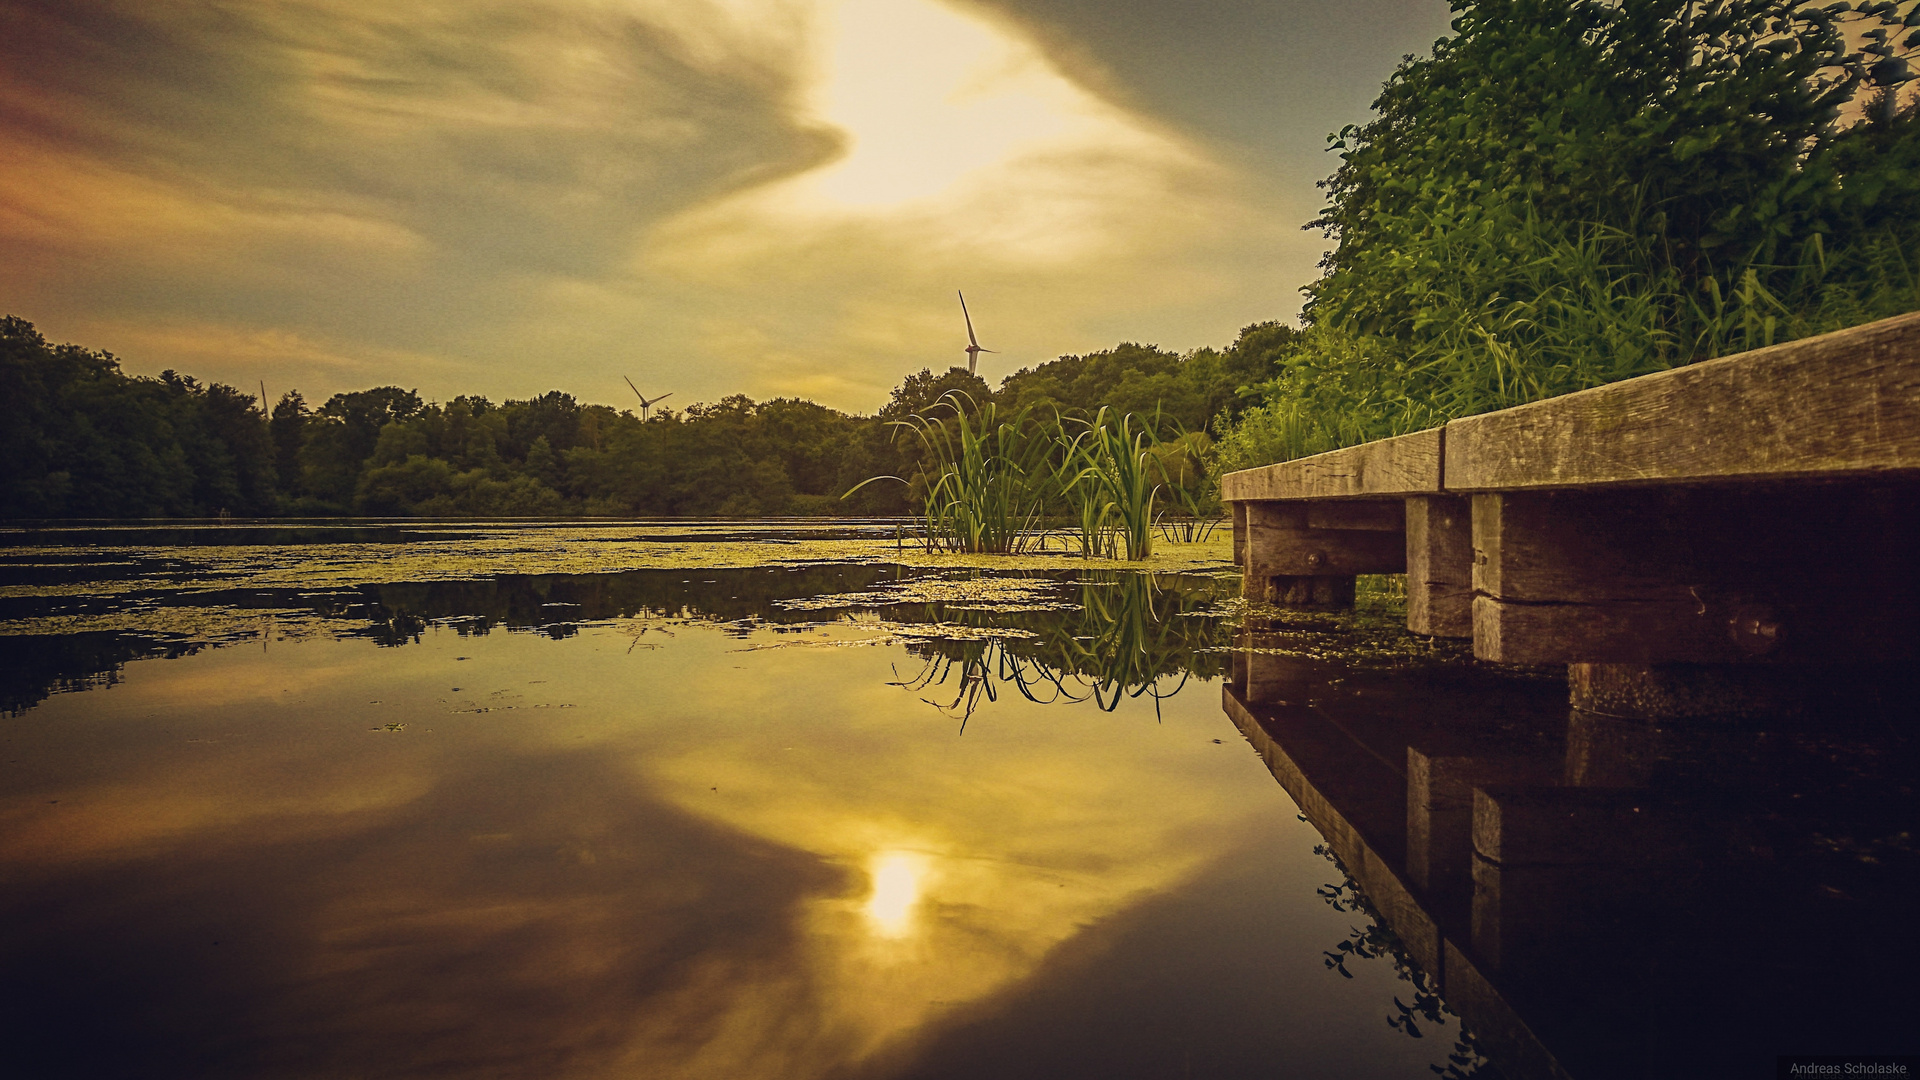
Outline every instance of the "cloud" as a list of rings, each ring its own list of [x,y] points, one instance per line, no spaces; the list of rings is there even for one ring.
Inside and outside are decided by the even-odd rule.
[[[0,142],[14,163],[0,192],[0,242],[31,254],[0,273],[0,289],[30,317],[91,330],[106,319],[185,317],[359,341],[371,356],[396,347],[459,357],[474,328],[512,319],[529,280],[601,274],[624,258],[637,229],[717,193],[804,168],[835,153],[834,133],[793,122],[798,23],[775,6],[749,22],[741,5],[546,3],[390,7],[371,3],[117,4],[95,1],[9,5],[10,59],[0,82]],[[477,382],[502,358],[469,353]]]
[[[486,0],[394,6],[365,0],[237,1],[222,5],[124,0],[0,0],[11,53],[0,78],[0,243],[19,255],[0,267],[0,297],[52,337],[115,350],[137,371],[169,366],[226,382],[298,385],[312,398],[365,385],[354,373],[370,369],[431,395],[529,396],[559,386],[590,400],[619,402],[624,374],[671,386],[683,399],[800,394],[846,409],[873,410],[905,372],[959,362],[955,289],[965,287],[1004,366],[1141,339],[1176,348],[1223,343],[1244,323],[1290,314],[1322,246],[1296,229],[1318,203],[1303,179],[1254,171],[1216,136],[1152,94],[1114,91],[1141,74],[1072,36],[1087,26],[1049,14],[911,0]],[[218,346],[275,335],[316,346],[279,352]]]
[[[1242,325],[1292,306],[1286,272],[1313,263],[1319,249],[1263,191],[1173,130],[1115,108],[1064,76],[1044,53],[989,22],[928,2],[882,4],[857,0],[838,6],[812,98],[823,122],[846,132],[848,154],[825,167],[703,205],[653,227],[636,261],[634,291],[677,293],[704,313],[685,346],[712,363],[748,364],[758,385],[871,409],[908,370],[959,363],[964,342],[954,288],[968,288],[998,356],[988,374],[1149,334],[1178,349],[1220,341]]]

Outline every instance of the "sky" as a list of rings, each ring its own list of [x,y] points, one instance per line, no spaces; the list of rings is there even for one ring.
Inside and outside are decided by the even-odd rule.
[[[1337,166],[1325,136],[1359,121],[1403,54],[1427,52],[1449,19],[1441,0],[458,0],[0,0],[0,312],[31,320],[47,338],[111,351],[135,375],[169,368],[277,396],[297,388],[313,403],[337,392],[395,383],[440,401],[465,392],[502,400],[561,389],[586,402],[633,406],[623,375],[678,407],[731,394],[802,397],[870,414],[908,372],[965,364],[964,289],[990,381],[1056,357],[1136,341],[1178,351],[1226,345],[1249,323],[1293,319],[1327,241],[1307,223],[1323,204],[1315,185]]]

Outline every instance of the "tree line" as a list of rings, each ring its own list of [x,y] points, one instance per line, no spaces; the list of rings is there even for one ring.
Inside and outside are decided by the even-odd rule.
[[[872,484],[841,498],[871,476],[916,474],[925,450],[898,422],[935,413],[942,396],[957,389],[970,402],[1088,417],[1105,404],[1135,413],[1163,435],[1204,431],[1246,407],[1239,389],[1262,380],[1295,331],[1273,323],[1250,326],[1228,347],[1181,354],[1131,343],[1087,355],[1065,356],[1009,375],[997,390],[964,369],[909,374],[874,415],[853,415],[792,397],[759,402],[742,395],[641,417],[557,391],[500,404],[474,394],[436,403],[395,385],[337,394],[316,405],[290,390],[269,409],[251,393],[167,371],[156,377],[128,375],[110,353],[46,341],[24,318],[0,318],[0,388],[10,405],[0,449],[10,467],[0,477],[0,515],[13,519],[257,516],[732,516],[906,513],[910,490],[899,484]]]

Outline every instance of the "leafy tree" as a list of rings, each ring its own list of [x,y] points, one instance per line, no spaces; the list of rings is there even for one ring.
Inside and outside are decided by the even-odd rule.
[[[8,467],[0,477],[0,513],[13,517],[210,515],[218,512],[263,513],[274,510],[273,461],[264,418],[254,407],[253,398],[223,384],[206,385],[169,371],[159,379],[127,377],[113,356],[70,345],[51,346],[27,321],[11,316],[0,319],[0,391],[8,396],[10,415],[0,442]]]
[[[1377,119],[1336,136],[1343,164],[1325,186],[1331,202],[1318,222],[1338,242],[1308,293],[1305,330],[1221,449],[1228,464],[1250,464],[1356,442],[1920,307],[1920,124],[1900,90],[1911,78],[1906,59],[1920,41],[1920,3],[1811,4],[1793,0],[1458,0],[1454,36],[1399,67],[1376,102]]]
[[[928,408],[939,395],[956,388],[983,407],[996,397],[981,379],[960,369],[910,374],[878,416],[856,416],[790,397],[759,403],[740,394],[639,420],[632,412],[581,404],[560,390],[497,405],[478,395],[426,403],[413,391],[390,386],[334,395],[315,411],[296,389],[284,394],[266,418],[246,394],[169,371],[157,379],[128,379],[111,357],[68,346],[49,347],[22,321],[7,323],[9,363],[3,373],[26,413],[44,418],[6,430],[7,447],[29,466],[7,480],[5,512],[10,515],[247,513],[360,514],[379,516],[901,514],[910,510],[909,493],[899,485],[868,485],[844,500],[841,496],[872,475],[916,475],[918,450],[893,438],[892,419]],[[1186,358],[1137,344],[1057,361],[1008,381],[997,397],[1059,387],[1056,404],[1095,411],[1112,400],[1141,412],[1165,404],[1170,426],[1200,426],[1213,412],[1236,408],[1235,387],[1271,367],[1270,344],[1294,332],[1265,323],[1224,351],[1202,350]]]
[[[901,420],[912,415],[925,415],[937,405],[947,393],[957,391],[973,402],[984,403],[992,399],[992,391],[986,382],[973,373],[955,366],[937,376],[928,368],[909,375],[891,394],[890,400],[878,413],[883,421]]]
[[[269,426],[274,448],[275,475],[279,492],[288,495],[298,495],[301,488],[299,454],[310,413],[303,396],[296,390],[286,392],[273,408]]]

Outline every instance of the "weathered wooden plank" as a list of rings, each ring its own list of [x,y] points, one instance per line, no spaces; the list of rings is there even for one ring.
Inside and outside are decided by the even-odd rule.
[[[1281,463],[1227,474],[1222,479],[1222,499],[1229,502],[1246,501],[1335,498],[1435,493],[1441,491],[1442,429],[1437,428]]]
[[[1233,542],[1233,565],[1244,569],[1246,565],[1247,525],[1247,508],[1245,503],[1231,503],[1230,507],[1232,516]]]
[[[1365,894],[1388,927],[1401,941],[1409,957],[1438,981],[1442,974],[1444,938],[1435,919],[1418,901],[1407,885],[1376,849],[1368,847],[1359,865],[1347,864],[1355,882]]]
[[[1334,853],[1417,964],[1439,978],[1443,937],[1431,914],[1424,910],[1395,868],[1403,852],[1398,824],[1405,816],[1400,787],[1380,781],[1394,778],[1377,759],[1365,754],[1339,732],[1304,709],[1293,715],[1268,711],[1261,720],[1229,690],[1223,696],[1226,711]]]
[[[1447,491],[1470,492],[1606,485],[1920,474],[1920,312],[1452,422],[1446,426],[1444,475]]]
[[[1373,529],[1316,529],[1308,523],[1309,507],[1304,503],[1255,502],[1248,504],[1247,574],[1254,580],[1275,576],[1350,576],[1360,574],[1404,572],[1406,545],[1400,534]]]
[[[1309,528],[1326,529],[1401,532],[1406,529],[1406,500],[1402,498],[1358,501],[1322,501],[1305,503],[1306,523]]]
[[[1767,488],[1477,494],[1473,499],[1473,632],[1477,657],[1509,663],[1719,663],[1756,661],[1871,662],[1910,657],[1920,646],[1913,613],[1920,604],[1920,584],[1910,555],[1917,508],[1909,493],[1879,485],[1803,485],[1792,488]]]
[[[1415,496],[1405,499],[1408,630],[1430,636],[1466,638],[1472,635],[1472,576],[1473,556],[1470,503],[1466,497]]]

